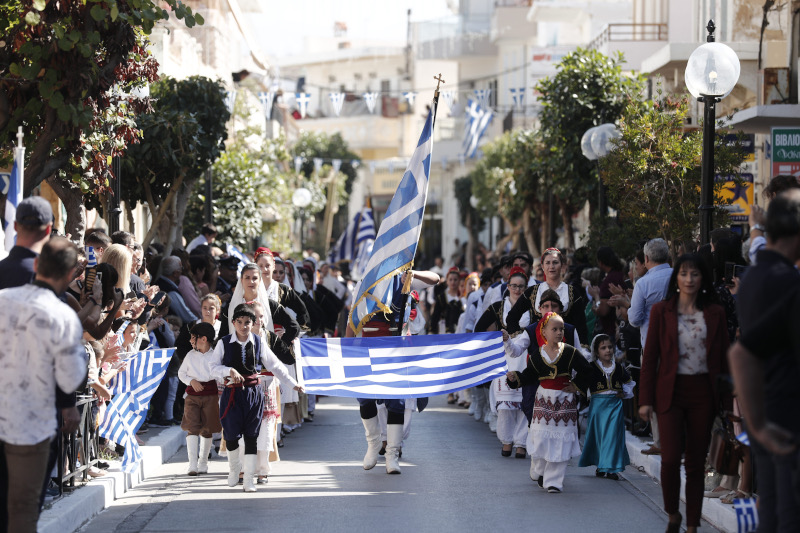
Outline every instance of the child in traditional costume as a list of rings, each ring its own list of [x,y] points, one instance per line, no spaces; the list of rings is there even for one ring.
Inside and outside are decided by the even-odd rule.
[[[210,366],[213,342],[216,335],[213,325],[203,322],[197,322],[190,331],[190,342],[193,349],[187,353],[178,371],[178,377],[186,386],[186,396],[181,428],[188,432],[186,439],[189,462],[188,475],[195,476],[200,473],[208,473],[208,460],[213,434],[221,431],[217,387],[217,382],[212,374]]]
[[[302,390],[263,339],[251,331],[256,318],[252,308],[245,304],[239,304],[231,316],[235,332],[222,338],[217,344],[212,357],[211,370],[215,378],[227,383],[221,399],[221,421],[226,442],[229,467],[228,485],[232,487],[238,483],[239,475],[243,462],[244,468],[243,488],[245,492],[255,492],[254,476],[257,464],[257,440],[262,422],[265,398],[259,375],[264,367],[296,390]],[[239,445],[239,440],[243,435],[245,448],[243,459]]]
[[[573,372],[582,377],[589,368],[589,363],[575,347],[563,343],[564,321],[558,314],[550,312],[544,315],[537,325],[536,334],[538,347],[529,346],[527,366],[523,372],[508,371],[507,382],[510,388],[514,389],[538,380],[539,386],[536,392],[532,422],[529,429],[528,452],[531,456],[530,476],[550,493],[560,493],[563,488],[563,481],[569,459],[580,455],[577,425],[578,415],[577,409],[576,388],[571,382]],[[504,332],[504,340],[509,339]]]
[[[582,391],[589,390],[591,395],[588,427],[584,443],[584,448],[578,465],[582,467],[596,465],[596,476],[619,480],[619,475],[630,462],[625,443],[625,422],[621,400],[633,397],[633,388],[635,384],[626,370],[614,361],[614,347],[609,335],[601,334],[594,337],[591,346],[594,363],[590,365],[590,369],[576,382]]]

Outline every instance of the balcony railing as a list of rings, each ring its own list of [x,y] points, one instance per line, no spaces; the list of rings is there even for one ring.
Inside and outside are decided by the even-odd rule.
[[[604,45],[613,41],[668,41],[668,25],[665,23],[613,23],[607,25],[596,38],[591,41],[589,45],[590,49],[598,50]]]

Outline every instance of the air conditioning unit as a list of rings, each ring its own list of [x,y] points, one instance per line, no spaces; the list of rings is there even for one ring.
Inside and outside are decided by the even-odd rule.
[[[757,105],[768,105],[789,103],[789,67],[777,67],[775,68],[766,68],[759,71],[757,94]]]

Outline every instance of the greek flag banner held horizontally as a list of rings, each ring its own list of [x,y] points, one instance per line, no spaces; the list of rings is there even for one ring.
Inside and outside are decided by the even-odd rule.
[[[477,385],[504,375],[507,370],[501,331],[483,333],[355,338],[304,338],[300,340],[300,357],[302,384],[307,393],[360,398],[417,398],[453,392]]]
[[[125,447],[122,465],[123,472],[131,473],[135,471],[142,457],[135,435],[145,419],[151,399],[163,378],[175,348],[141,351],[128,358],[128,368],[111,381],[108,388],[114,396],[98,423],[98,435]]]
[[[398,187],[390,203],[375,240],[372,253],[354,293],[355,297],[348,320],[355,333],[359,334],[363,325],[378,313],[389,313],[394,291],[394,277],[412,268],[421,230],[428,190],[431,162],[433,128],[438,100],[435,95],[417,146]]]

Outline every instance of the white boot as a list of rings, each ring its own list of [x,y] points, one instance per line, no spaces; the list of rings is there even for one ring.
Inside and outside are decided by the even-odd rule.
[[[241,446],[235,450],[228,450],[227,452],[229,468],[228,483],[229,488],[237,485],[239,480],[239,474],[241,471],[241,464],[240,460]]]
[[[244,492],[256,492],[256,488],[254,482],[254,478],[257,462],[257,454],[244,454],[243,488]]]
[[[363,468],[366,470],[372,469],[377,463],[379,452],[381,448],[381,431],[378,416],[368,419],[361,419],[365,429],[365,434],[368,446],[368,450],[363,460]]]
[[[197,473],[204,474],[208,472],[208,460],[209,454],[212,444],[212,438],[208,438],[200,437],[199,448],[199,459],[197,465]]]
[[[387,424],[387,442],[385,458],[386,464],[386,470],[387,474],[402,474],[399,465],[399,458],[403,437],[403,424]]]
[[[188,475],[191,476],[196,476],[198,473],[198,456],[199,436],[195,435],[186,435],[186,445],[189,462]]]

